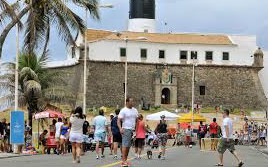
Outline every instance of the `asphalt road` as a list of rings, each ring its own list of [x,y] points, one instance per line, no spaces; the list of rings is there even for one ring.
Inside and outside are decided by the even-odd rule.
[[[72,161],[71,154],[65,155],[66,156],[58,155],[39,155],[20,157],[8,158],[4,159],[0,159],[0,166],[3,167],[62,167],[116,167],[120,166],[120,161],[113,160],[113,156],[108,155],[108,150],[106,150],[106,156],[104,159],[96,160],[95,157],[95,153],[87,152],[85,156],[81,157],[81,164],[73,164]],[[183,147],[173,147],[168,149],[167,153],[166,160],[161,160],[157,159],[157,153],[155,152],[152,160],[147,160],[146,156],[144,155],[141,160],[135,160],[132,152],[130,156],[133,167],[158,167],[162,166],[175,167],[211,167],[215,165],[218,161],[217,153],[213,152],[205,152],[199,151],[198,147],[193,147],[192,149],[188,149]],[[261,153],[251,147],[245,146],[240,146],[242,147],[237,147],[237,151],[245,163],[244,167],[267,167],[268,161],[268,156]],[[237,163],[230,153],[226,152],[224,160],[225,167],[233,167],[237,166]]]

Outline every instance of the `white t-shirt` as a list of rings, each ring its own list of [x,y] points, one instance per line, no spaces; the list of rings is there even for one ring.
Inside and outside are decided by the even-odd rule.
[[[227,117],[223,119],[222,132],[222,138],[227,138],[225,127],[226,126],[228,126],[229,130],[229,138],[232,139],[233,139],[233,124],[232,120],[228,117]]]
[[[96,116],[93,120],[93,124],[95,127],[95,134],[97,134],[101,133],[106,132],[106,126],[108,126],[108,124],[107,120],[104,116],[100,115],[98,116]]]
[[[70,133],[81,133],[82,135],[83,131],[83,125],[85,120],[77,117],[75,116],[71,116],[70,118],[71,128]]]
[[[57,122],[55,125],[56,129],[55,136],[58,137],[60,136],[60,132],[61,126],[65,123],[61,122]]]
[[[185,133],[187,137],[188,136],[191,136],[191,130],[186,129]]]
[[[125,106],[122,110],[121,108],[120,114],[119,112],[118,118],[122,119],[123,125],[122,123],[122,128],[127,129],[135,130],[133,129],[135,129],[136,119],[138,117],[138,113],[137,109],[133,107],[133,108],[130,109],[126,107]]]

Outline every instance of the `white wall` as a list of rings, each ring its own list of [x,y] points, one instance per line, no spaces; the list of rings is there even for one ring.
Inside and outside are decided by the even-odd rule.
[[[212,64],[223,65],[252,65],[253,61],[253,57],[251,57],[257,48],[256,43],[256,37],[252,36],[230,36],[230,38],[236,45],[211,45],[189,44],[174,44],[152,43],[148,43],[144,41],[137,42],[129,40],[127,45],[125,41],[107,40],[103,40],[93,43],[89,43],[89,59],[93,60],[108,61],[122,61],[120,55],[120,47],[127,47],[127,60],[130,62],[166,63],[171,64],[177,64],[182,63],[180,60],[180,50],[188,50],[188,58],[187,63],[191,63],[190,55],[190,51],[198,51],[198,64],[205,64],[209,63],[205,59],[205,51],[213,51],[213,59]],[[140,56],[140,49],[147,49],[147,60],[142,60]],[[222,52],[229,52],[230,61],[222,61]],[[165,59],[163,60],[159,59],[159,50],[165,50]]]
[[[128,31],[137,32],[145,32],[145,30],[148,30],[149,33],[155,33],[156,28],[155,28],[156,23],[155,19],[148,19],[136,18],[134,19],[129,19],[128,26]]]

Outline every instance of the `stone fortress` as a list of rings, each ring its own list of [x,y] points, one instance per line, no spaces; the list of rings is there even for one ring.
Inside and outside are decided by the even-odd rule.
[[[256,46],[256,36],[248,36],[217,34],[155,33],[155,0],[130,0],[130,7],[129,26],[128,31],[120,32],[101,30],[87,29],[85,38],[80,35],[77,40],[77,48],[69,47],[67,60],[75,60],[76,63],[65,65],[56,64],[50,68],[59,70],[66,74],[66,80],[76,98],[77,105],[82,104],[83,88],[83,63],[85,43],[87,48],[87,107],[114,106],[123,106],[124,102],[125,68],[127,63],[127,91],[129,95],[135,98],[137,104],[145,103],[153,106],[166,105],[191,104],[192,92],[192,77],[194,71],[194,86],[195,102],[207,106],[223,105],[224,106],[263,109],[267,107],[267,101],[263,85],[259,76],[264,67],[263,62],[264,55],[261,49]]]

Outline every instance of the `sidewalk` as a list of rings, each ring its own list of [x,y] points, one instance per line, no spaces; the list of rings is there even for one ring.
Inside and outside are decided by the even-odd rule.
[[[31,156],[31,154],[21,154],[7,153],[0,153],[0,159],[9,158],[18,157],[27,156]]]

